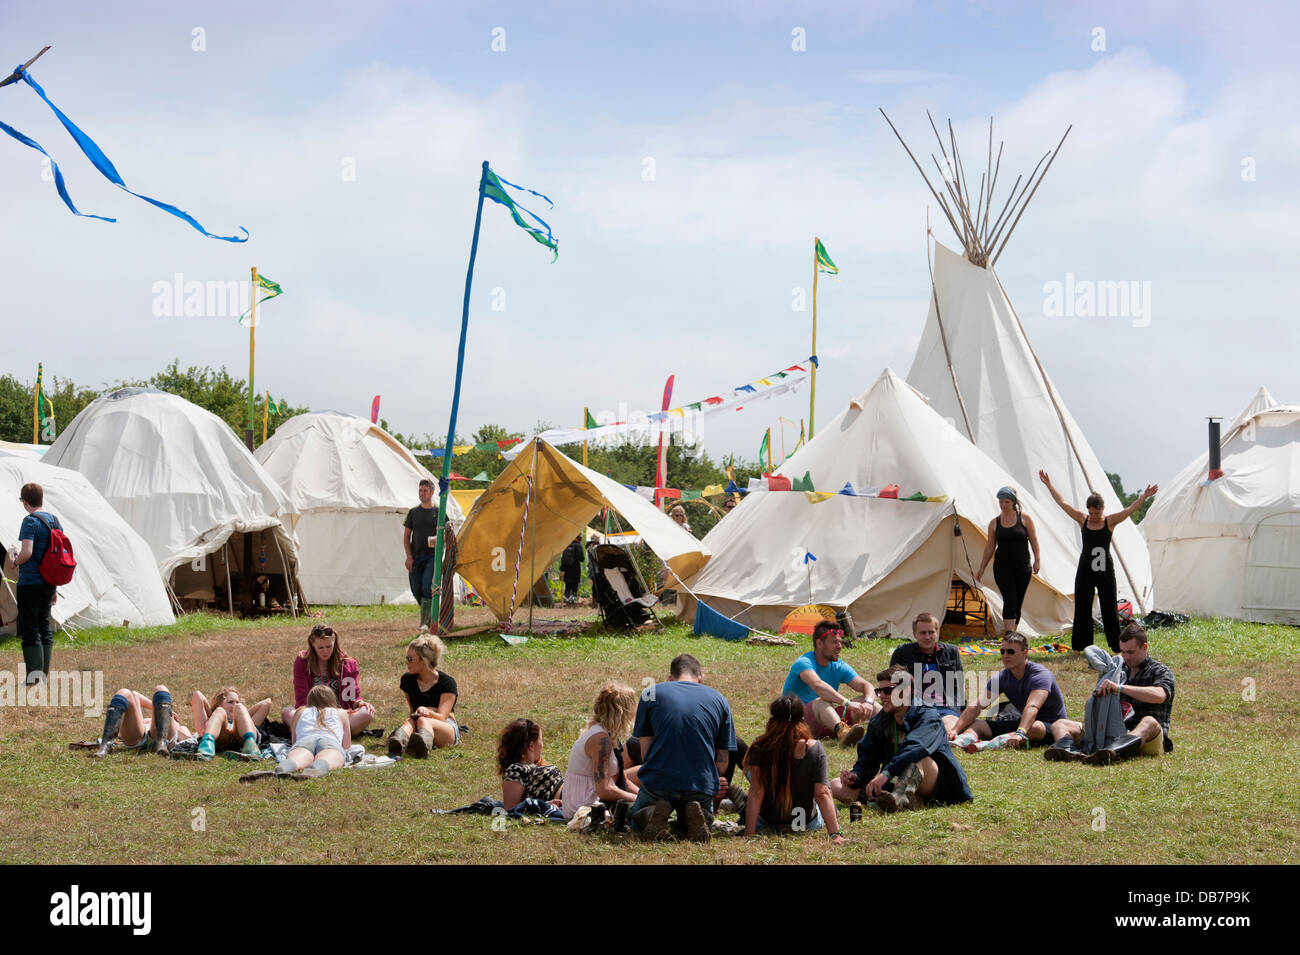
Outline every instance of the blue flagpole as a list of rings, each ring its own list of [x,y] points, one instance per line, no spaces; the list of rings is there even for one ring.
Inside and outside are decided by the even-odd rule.
[[[437,633],[442,591],[442,575],[447,507],[449,493],[452,456],[464,366],[472,280],[480,229],[486,182],[489,163],[484,160],[482,167],[475,223],[464,294],[462,320],[458,350],[456,376],[447,439],[444,445],[442,476],[440,482],[440,499],[434,562],[431,631]]]

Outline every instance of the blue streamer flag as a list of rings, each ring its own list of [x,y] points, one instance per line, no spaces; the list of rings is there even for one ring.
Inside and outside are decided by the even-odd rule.
[[[93,140],[70,120],[49,98],[40,85],[36,83],[23,67],[19,65],[13,73],[31,87],[50,108],[81,149],[83,153],[105,178],[126,192],[162,210],[187,222],[206,237],[232,242],[246,242],[249,236],[248,231],[242,227],[243,236],[220,236],[209,232],[195,219],[187,213],[172,205],[135,192],[128,188],[113,164]],[[115,223],[116,219],[79,212],[67,192],[62,175],[53,159],[38,143],[9,126],[0,122],[0,128],[20,142],[43,153],[50,158],[59,195],[73,214]]]
[[[546,196],[525,187],[518,186],[505,180],[488,167],[483,178],[482,190],[484,197],[503,205],[508,209],[515,223],[532,235],[535,240],[553,251],[553,263],[558,257],[558,242],[552,234],[550,226],[538,216],[517,203],[508,195],[503,187],[507,187],[539,197],[553,208],[553,202]],[[530,224],[524,219],[523,214],[539,224],[541,228]]]

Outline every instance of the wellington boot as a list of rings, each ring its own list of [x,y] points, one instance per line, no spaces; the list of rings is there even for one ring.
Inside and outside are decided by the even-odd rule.
[[[921,797],[916,793],[922,778],[918,767],[912,762],[894,779],[893,790],[883,790],[875,796],[876,805],[886,812],[892,812],[918,808],[922,805]]]
[[[170,742],[172,718],[172,701],[170,697],[162,698],[160,694],[155,696],[153,703],[153,716],[150,731],[154,741],[154,753],[158,755],[168,755]]]
[[[401,756],[407,748],[409,741],[409,731],[403,726],[393,731],[388,740],[387,747],[387,752],[390,757],[394,757]]]
[[[411,735],[406,750],[407,755],[416,758],[426,758],[435,748],[433,733],[428,729],[421,729]]]
[[[1079,750],[1070,736],[1066,735],[1045,750],[1044,755],[1046,760],[1068,762],[1087,760],[1087,754]]]
[[[1086,757],[1086,762],[1090,765],[1108,765],[1138,754],[1141,748],[1142,742],[1140,737],[1128,734],[1119,737],[1107,746]]]
[[[420,620],[420,627],[422,632],[427,632],[431,626],[432,620],[432,599],[425,599],[420,601],[420,609],[421,613]]]

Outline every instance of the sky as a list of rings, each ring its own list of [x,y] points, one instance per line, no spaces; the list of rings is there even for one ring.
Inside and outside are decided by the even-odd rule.
[[[826,424],[889,367],[906,377],[926,319],[926,209],[939,242],[957,245],[927,189],[877,109],[883,106],[920,158],[933,149],[925,111],[952,121],[966,158],[985,153],[989,116],[1005,145],[1002,174],[1026,172],[1074,126],[996,267],[1042,362],[1105,467],[1132,486],[1168,480],[1205,447],[1205,415],[1234,416],[1263,384],[1282,402],[1299,402],[1296,246],[1300,231],[1300,73],[1293,50],[1300,12],[1286,3],[718,2],[558,3],[146,2],[54,2],[0,7],[0,47],[13,65],[52,44],[31,72],[55,103],[99,143],[132,189],[181,207],[218,235],[250,231],[247,244],[211,240],[100,178],[34,91],[21,84],[0,89],[0,119],[38,141],[57,159],[78,208],[118,219],[112,224],[73,216],[59,200],[40,154],[0,135],[0,372],[33,380],[36,367],[91,387],[154,374],[173,360],[248,374],[248,335],[232,313],[189,315],[167,290],[175,283],[245,281],[254,265],[285,288],[258,325],[255,385],[295,404],[367,415],[376,393],[389,426],[406,434],[446,433],[480,163],[553,199],[553,209],[529,197],[560,239],[558,262],[491,203],[482,212],[458,433],[492,423],[531,433],[537,424],[580,426],[583,411],[657,410],[668,374],[675,375],[674,406],[723,393],[810,356],[811,312],[796,307],[811,289],[813,236],[820,236],[842,273],[819,283],[817,423]],[[702,446],[713,456],[756,457],[764,429],[808,417],[807,389],[702,422]],[[1146,316],[1059,315],[1046,289],[1072,280],[1136,282],[1150,299]]]

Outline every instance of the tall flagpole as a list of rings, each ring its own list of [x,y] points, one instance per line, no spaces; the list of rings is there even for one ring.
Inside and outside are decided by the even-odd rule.
[[[267,439],[268,423],[270,397],[268,391],[264,405],[262,439],[262,443],[265,444]]]
[[[462,381],[468,326],[469,308],[474,264],[477,250],[487,173],[489,166],[488,161],[483,161],[474,229],[464,294],[462,319],[457,360],[457,367],[447,440],[444,444],[443,471],[440,481],[440,499],[436,543],[435,547],[431,622],[436,632],[440,614],[440,604],[442,593],[442,565],[444,552],[445,528],[450,483],[451,461]]]
[[[38,362],[38,373],[33,404],[33,435],[32,444],[39,444],[39,411],[40,397],[42,389],[42,380],[43,364]]]
[[[583,446],[583,456],[582,463],[584,467],[588,467],[588,444],[584,437]],[[584,430],[588,429],[589,409],[588,407],[584,407],[584,417],[583,426]]]
[[[819,237],[814,237],[814,277],[812,301],[812,349],[811,353],[814,358],[812,365],[810,393],[810,408],[808,422],[808,438],[812,439],[815,422],[815,393],[817,369],[817,298],[818,274],[817,247],[819,243]]]
[[[254,450],[254,429],[255,407],[254,373],[255,333],[258,280],[257,269],[254,265],[251,270],[252,282],[252,300],[249,330],[249,356],[250,364],[248,385],[249,393],[247,426],[245,432],[246,444],[250,452]]]

